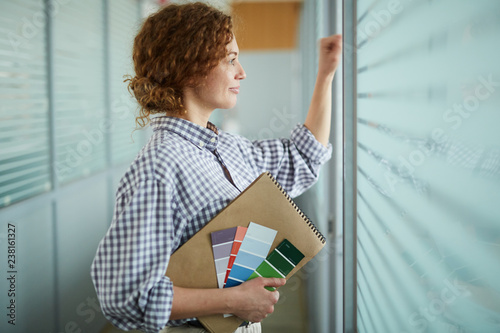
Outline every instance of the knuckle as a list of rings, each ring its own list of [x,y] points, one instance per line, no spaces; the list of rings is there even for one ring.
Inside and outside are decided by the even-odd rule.
[[[263,284],[263,278],[261,277],[257,277],[259,278],[256,278],[249,281],[254,281],[252,282],[259,286]]]

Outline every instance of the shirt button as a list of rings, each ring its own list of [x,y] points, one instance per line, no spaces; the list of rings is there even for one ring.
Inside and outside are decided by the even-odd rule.
[[[204,142],[200,141],[199,144],[200,147],[203,147],[205,145]]]
[[[210,143],[211,141],[212,143],[216,141],[216,137],[215,139],[214,137],[210,139]]]

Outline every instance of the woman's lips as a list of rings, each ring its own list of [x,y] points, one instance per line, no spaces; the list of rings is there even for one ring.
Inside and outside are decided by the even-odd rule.
[[[230,91],[236,94],[240,93],[239,92],[239,88],[241,87],[237,86],[239,87],[235,87],[229,88]]]

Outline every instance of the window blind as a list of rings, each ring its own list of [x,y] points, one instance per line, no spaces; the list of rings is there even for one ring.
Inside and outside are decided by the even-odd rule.
[[[45,41],[46,37],[45,28],[45,14],[43,10],[43,0],[25,0],[23,1],[5,1],[1,3],[0,20],[0,97],[1,101],[0,115],[0,207],[2,207],[50,189],[51,185],[50,176],[47,87],[46,56]]]
[[[145,133],[139,132],[131,139],[134,123],[133,113],[137,103],[130,97],[123,82],[123,74],[132,73],[131,60],[132,41],[139,26],[140,11],[139,0],[120,1],[112,0],[107,3],[97,0],[78,2],[31,0],[1,2],[0,19],[0,96],[2,103],[0,110],[0,208],[53,188],[52,180],[61,185],[80,179],[113,164],[129,162],[144,143]],[[49,111],[49,98],[52,98],[53,112]],[[48,55],[52,56],[52,67],[48,67]],[[106,157],[108,144],[111,158]],[[110,79],[108,88],[106,78],[108,74]],[[109,42],[105,44],[106,30]],[[109,23],[105,27],[105,14]],[[110,65],[106,66],[107,56]]]
[[[356,124],[357,286],[357,326],[359,332],[498,332],[500,328],[500,223],[500,132],[497,127],[500,119],[500,66],[498,62],[500,25],[500,3],[496,1],[385,1],[357,0],[356,5],[356,44],[351,53],[356,59]]]

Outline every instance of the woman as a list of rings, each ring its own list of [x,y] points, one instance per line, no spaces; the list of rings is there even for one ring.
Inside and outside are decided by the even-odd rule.
[[[196,317],[212,314],[231,313],[247,321],[258,323],[272,311],[279,293],[266,291],[265,286],[279,287],[285,283],[284,279],[258,278],[229,289],[192,289],[175,287],[165,275],[171,254],[191,237],[263,172],[270,171],[291,196],[299,195],[316,181],[320,166],[331,157],[331,146],[327,143],[330,129],[331,85],[341,52],[341,36],[332,36],[321,40],[319,68],[315,89],[305,124],[294,129],[289,140],[282,139],[251,142],[239,136],[219,131],[208,119],[215,108],[226,109],[235,106],[240,82],[247,76],[238,60],[239,52],[230,17],[204,3],[169,5],[146,19],[134,42],[133,57],[136,75],[129,79],[129,85],[140,105],[140,114],[136,121],[143,126],[150,122],[154,132],[148,144],[144,147],[123,177],[117,190],[115,212],[110,228],[100,244],[92,268],[92,276],[104,315],[116,326],[125,330],[136,329],[151,332],[166,331],[189,330],[190,326],[199,327]],[[253,324],[248,327],[240,327],[237,332],[260,332],[260,324]]]

